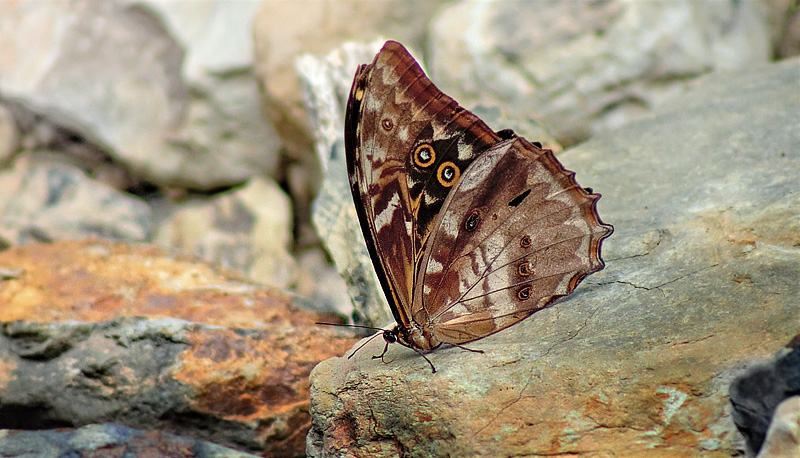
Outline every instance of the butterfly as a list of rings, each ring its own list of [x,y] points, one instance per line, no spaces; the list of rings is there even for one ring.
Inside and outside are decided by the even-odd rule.
[[[422,354],[445,343],[457,346],[484,337],[514,324],[571,293],[585,277],[605,267],[600,253],[602,241],[613,232],[613,227],[602,222],[595,207],[600,195],[580,186],[550,151],[507,130],[495,131],[438,89],[427,77],[418,64],[400,42],[387,41],[372,63],[358,66],[347,103],[345,122],[345,151],[350,184],[360,225],[383,291],[397,324],[382,334],[387,344],[397,342]]]

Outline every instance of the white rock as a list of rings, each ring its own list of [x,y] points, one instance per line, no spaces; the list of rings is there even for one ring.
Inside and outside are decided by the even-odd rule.
[[[446,2],[442,0],[386,1],[341,0],[313,2],[297,1],[264,1],[255,19],[254,28],[257,72],[265,91],[267,115],[280,134],[290,155],[301,160],[314,159],[308,155],[311,149],[311,136],[307,113],[302,100],[300,85],[293,66],[296,57],[302,53],[327,54],[346,40],[371,41],[380,36],[390,37],[413,47],[422,46],[430,19],[437,9]],[[352,67],[350,77],[356,71]]]

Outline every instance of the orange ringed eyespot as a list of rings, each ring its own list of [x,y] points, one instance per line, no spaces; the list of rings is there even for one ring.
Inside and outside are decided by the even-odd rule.
[[[441,164],[438,169],[437,173],[437,177],[440,184],[445,187],[450,187],[457,182],[460,176],[460,171],[458,167],[453,163],[448,161]]]
[[[383,128],[384,129],[388,131],[392,129],[393,127],[393,122],[391,119],[387,118],[384,118],[381,123]]]
[[[523,248],[528,248],[530,247],[532,243],[531,239],[529,235],[524,235],[520,240],[520,246]]]
[[[415,163],[418,167],[425,168],[433,164],[436,159],[436,155],[435,151],[431,145],[427,144],[421,144],[415,149],[414,154],[414,159]]]

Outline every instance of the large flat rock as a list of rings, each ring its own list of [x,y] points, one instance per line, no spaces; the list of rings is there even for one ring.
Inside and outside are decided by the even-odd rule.
[[[730,382],[750,362],[767,357],[786,343],[800,330],[800,169],[800,60],[795,59],[742,72],[710,75],[642,121],[598,137],[559,156],[567,168],[577,171],[578,182],[603,194],[598,213],[617,230],[604,246],[607,269],[585,280],[574,295],[504,331],[469,344],[484,355],[443,347],[427,355],[438,370],[433,375],[425,361],[411,350],[395,345],[386,354],[386,363],[370,358],[381,352],[384,342],[376,338],[350,359],[336,358],[322,362],[312,373],[311,400],[312,424],[307,451],[309,456],[512,456],[585,454],[595,456],[731,456],[742,446],[732,421],[727,393]]]

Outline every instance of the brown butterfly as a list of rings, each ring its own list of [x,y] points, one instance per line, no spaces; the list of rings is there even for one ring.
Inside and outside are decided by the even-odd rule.
[[[395,341],[420,353],[446,343],[459,346],[503,329],[554,303],[558,299],[571,293],[585,277],[605,267],[600,255],[601,242],[613,232],[613,226],[602,223],[595,208],[600,195],[578,185],[572,171],[565,170],[550,150],[515,135],[510,129],[496,132],[435,87],[401,43],[388,40],[371,64],[358,67],[348,100],[345,123],[345,143],[348,171],[357,213],[371,258],[397,325],[383,334],[388,344]]]

